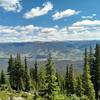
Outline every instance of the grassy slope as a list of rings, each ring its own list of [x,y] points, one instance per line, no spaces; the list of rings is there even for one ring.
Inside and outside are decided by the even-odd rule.
[[[16,97],[22,97],[26,99],[24,100],[32,100],[32,98],[33,96],[28,93],[23,92],[17,93],[11,93],[7,91],[0,91],[0,100],[9,100],[7,99],[11,96]]]

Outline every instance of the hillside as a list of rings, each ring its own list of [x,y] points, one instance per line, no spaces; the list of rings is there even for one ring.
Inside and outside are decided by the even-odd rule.
[[[64,42],[36,42],[20,43],[0,43],[0,64],[1,68],[3,68],[7,67],[8,57],[9,59],[10,54],[13,54],[14,57],[17,53],[20,53],[22,57],[27,56],[29,64],[29,66],[32,66],[34,62],[33,63],[34,59],[37,59],[39,61],[43,60],[42,61],[46,59],[49,52],[52,54],[53,58],[55,61],[58,68],[59,70],[62,66],[62,70],[64,70],[67,63],[74,63],[75,67],[79,69],[81,69],[83,62],[83,58],[84,50],[85,48],[89,48],[90,46],[90,45],[94,48],[96,44],[96,43],[100,44],[100,41],[68,41]]]

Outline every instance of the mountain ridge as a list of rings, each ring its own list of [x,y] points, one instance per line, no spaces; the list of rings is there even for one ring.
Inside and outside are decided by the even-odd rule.
[[[30,42],[14,43],[0,43],[0,55],[1,59],[4,55],[4,57],[8,57],[10,54],[15,55],[17,53],[21,53],[23,57],[24,55],[25,57],[25,55],[29,57],[31,56],[32,57],[40,56],[40,58],[45,55],[47,56],[48,53],[50,53],[54,56],[52,57],[57,59],[58,56],[58,60],[59,59],[65,59],[67,57],[68,60],[72,60],[74,56],[74,55],[72,54],[78,53],[78,55],[77,55],[78,57],[80,52],[81,57],[84,52],[84,49],[87,48],[89,48],[91,46],[94,48],[97,43],[100,44],[100,41],[99,40],[95,40],[93,41],[69,41],[57,42],[59,41],[51,42]],[[71,55],[72,55],[73,55],[72,58]],[[61,58],[59,57],[62,56]],[[56,56],[54,55],[58,55]],[[69,55],[70,54],[70,57]]]
[[[93,40],[95,41],[72,41],[56,42],[58,41],[54,42],[34,42],[18,43],[0,43],[0,63],[1,69],[3,65],[5,69],[8,65],[7,66],[9,56],[12,54],[14,56],[16,56],[17,53],[20,53],[23,59],[26,56],[28,60],[29,66],[33,66],[33,63],[36,58],[39,62],[44,61],[47,59],[48,53],[51,53],[53,58],[55,61],[58,68],[59,70],[63,66],[62,70],[63,68],[65,71],[64,67],[65,69],[66,64],[70,63],[69,62],[74,64],[77,68],[82,69],[83,62],[84,56],[84,49],[87,48],[89,49],[90,46],[94,47],[92,48],[94,49],[96,44],[100,44],[100,41]],[[94,52],[94,50],[92,51]]]

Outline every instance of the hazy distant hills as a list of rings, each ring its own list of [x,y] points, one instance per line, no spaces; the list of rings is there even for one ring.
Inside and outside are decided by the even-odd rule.
[[[97,42],[98,43],[100,44],[100,41],[68,41],[66,42],[39,42],[23,43],[0,43],[0,58],[5,58],[9,57],[10,53],[11,54],[15,55],[17,53],[21,53],[23,57],[24,56],[26,55],[26,56],[34,59],[35,58],[41,59],[45,59],[50,51],[51,55],[52,53],[53,58],[57,59],[72,60],[78,60],[82,59],[82,56],[84,52],[84,48],[89,48],[90,46],[90,45],[94,48]]]
[[[17,55],[15,54],[19,53],[23,56],[21,57],[27,56],[29,61],[32,62],[35,58],[39,60],[42,60],[46,59],[49,52],[52,54],[54,60],[58,60],[58,62],[63,60],[64,65],[65,63],[66,62],[67,64],[67,61],[73,61],[74,63],[77,62],[77,66],[81,64],[79,63],[78,65],[78,61],[82,61],[83,60],[83,56],[84,50],[85,48],[89,48],[90,46],[90,45],[94,48],[97,43],[100,44],[100,41],[68,41],[64,42],[36,42],[20,43],[0,43],[0,64],[1,64],[0,66],[4,66],[3,65],[7,66],[7,58],[8,58],[10,54]],[[62,65],[60,65],[61,63],[59,65],[59,67],[64,66]]]

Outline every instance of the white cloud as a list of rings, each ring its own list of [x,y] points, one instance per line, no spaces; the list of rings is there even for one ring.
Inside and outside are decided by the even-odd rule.
[[[34,38],[35,33],[40,32],[38,31],[42,28],[38,27],[34,26],[34,25],[20,26],[15,26],[17,27],[11,26],[4,26],[0,25],[0,42],[3,42],[1,41],[6,42],[23,42],[32,41],[33,36]]]
[[[47,14],[49,11],[53,9],[53,4],[49,3],[51,2],[47,2],[43,4],[43,7],[39,7],[33,8],[29,11],[24,14],[24,18],[28,19],[32,18],[43,15]]]
[[[82,20],[82,21],[74,23],[71,25],[67,27],[60,28],[59,26],[55,27],[41,27],[32,25],[22,26],[4,26],[0,25],[0,42],[24,42],[41,41],[58,41],[75,40],[100,40],[100,21],[98,20],[94,20],[90,21],[92,20],[85,21],[87,20]]]
[[[79,21],[73,24],[75,26],[95,26],[100,25],[100,20],[81,20],[83,21]]]
[[[93,14],[90,16],[82,16],[82,19],[93,19],[96,15],[97,14]]]
[[[94,17],[92,16],[82,16],[82,19],[92,19]]]
[[[58,20],[63,18],[68,17],[79,14],[81,12],[79,11],[74,10],[70,9],[68,9],[66,10],[61,12],[57,12],[52,16],[53,18],[53,20]]]
[[[20,3],[22,0],[0,0],[0,7],[1,7],[6,11],[20,12],[22,9],[22,7]]]

